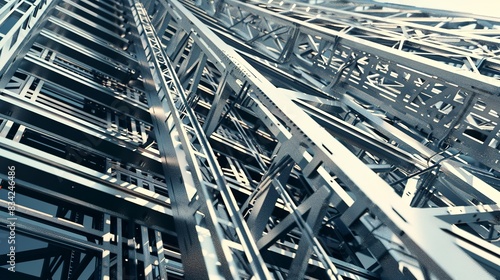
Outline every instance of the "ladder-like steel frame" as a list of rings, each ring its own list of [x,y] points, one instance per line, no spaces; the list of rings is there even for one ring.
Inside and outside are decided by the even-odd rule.
[[[1,222],[7,226],[15,215],[17,239],[17,265],[17,277],[92,279],[163,279],[312,278],[365,279],[396,277],[452,279],[471,278],[489,279],[498,274],[499,253],[498,102],[498,43],[495,18],[428,17],[429,12],[399,7],[384,8],[368,3],[333,3],[328,7],[289,2],[232,1],[162,1],[63,0],[57,1],[8,1],[1,7],[0,134]],[[8,165],[16,168],[16,195],[8,193]],[[38,262],[39,272],[28,269],[29,263]],[[11,277],[6,264],[0,272]],[[5,264],[9,257],[4,253],[0,258]]]

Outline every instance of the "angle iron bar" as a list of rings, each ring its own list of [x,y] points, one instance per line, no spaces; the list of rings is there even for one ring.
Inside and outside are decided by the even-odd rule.
[[[113,22],[113,18],[116,21],[120,21],[121,18],[117,15],[109,12],[99,7],[94,6],[94,11],[81,5],[76,1],[68,0],[63,0],[60,2],[66,3],[70,6],[78,9],[80,11],[76,12],[74,9],[70,9],[73,11],[72,14],[78,14],[83,13],[93,17],[97,19],[102,22],[104,22],[121,30],[124,31],[125,29],[121,27],[115,22]],[[92,7],[93,3],[83,0],[78,2],[85,3],[88,7]],[[63,6],[59,6],[65,9],[67,8]]]
[[[109,280],[110,271],[111,265],[111,241],[112,237],[111,230],[111,217],[110,213],[104,212],[102,215],[103,219],[102,232],[106,233],[102,235],[102,246],[101,244],[103,250],[101,256],[101,261],[100,274],[103,280]]]
[[[127,219],[130,217],[123,213],[118,212],[109,208],[99,206],[83,200],[79,198],[72,197],[53,190],[46,189],[42,184],[36,184],[28,182],[24,180],[23,181],[19,181],[19,185],[28,190],[36,193],[42,191],[44,195],[49,196],[53,199],[56,198],[64,201],[74,205],[77,207],[81,207],[90,209],[111,215],[119,219]],[[161,225],[155,225],[151,228],[167,233],[171,235],[175,235],[174,229],[165,227]],[[171,211],[168,215],[172,216]],[[4,176],[0,174],[0,178]],[[3,179],[7,179],[6,175]]]
[[[47,226],[56,228],[61,229],[65,231],[77,234],[84,236],[88,238],[94,238],[97,240],[101,238],[105,232],[98,230],[90,228],[85,228],[83,225],[75,223],[66,219],[60,218],[53,215],[42,213],[39,211],[28,207],[23,205],[17,204],[16,207],[16,213],[21,213],[15,216],[27,216],[29,220],[36,221],[40,222]],[[7,208],[9,202],[4,200],[0,200],[0,208]]]
[[[442,160],[443,157],[428,147],[390,125],[378,117],[374,116],[360,105],[356,103],[352,97],[345,93],[341,98],[344,103],[361,115],[371,124],[383,133],[389,136],[400,144],[406,144],[408,149],[414,153],[422,155],[423,157],[433,159],[437,161]],[[486,198],[494,203],[500,204],[500,193],[494,188],[469,172],[464,169],[465,165],[452,161],[444,161],[441,165],[441,170],[449,175],[457,178],[457,187],[470,186],[477,190],[478,194],[483,194]]]
[[[124,72],[128,72],[133,68],[137,68],[136,62],[131,60],[128,62],[129,66],[127,66],[123,63],[119,62],[113,58],[101,54],[80,43],[70,39],[61,36],[52,31],[46,29],[42,29],[39,34],[42,36],[37,37],[37,43],[49,48],[57,50],[59,52],[74,58],[75,59],[80,58],[79,55],[84,55],[85,59],[91,59],[92,62],[99,63],[99,67],[94,67],[101,71],[106,72],[111,76],[117,75],[116,71],[119,69]],[[86,60],[85,61],[87,64],[94,65]],[[108,69],[107,71],[102,69]]]
[[[93,8],[96,12],[100,13],[106,16],[110,15],[115,17],[119,20],[123,22],[123,17],[125,12],[121,3],[117,1],[97,1],[81,0],[80,3],[84,3],[89,7]]]
[[[123,62],[127,64],[129,60],[130,61],[136,62],[136,57],[119,46],[114,45],[98,36],[82,29],[68,22],[54,16],[51,16],[48,20],[49,23],[58,27],[63,28],[68,31],[91,42],[96,45],[98,45],[102,48],[109,51],[112,58],[118,59],[117,55],[123,57]]]
[[[73,246],[80,249],[87,250],[92,250],[96,252],[102,252],[103,250],[101,246],[92,242],[84,240],[80,240],[76,239],[72,236],[44,228],[34,223],[30,223],[26,221],[21,222],[16,222],[16,232],[20,232],[34,237],[36,238],[40,238],[68,246]],[[0,216],[0,224],[7,226],[9,223],[8,219]]]
[[[24,165],[29,166],[74,182],[100,191],[109,193],[111,195],[119,195],[127,198],[126,194],[134,198],[129,200],[139,205],[146,202],[151,203],[149,208],[164,215],[172,215],[169,205],[160,199],[157,199],[158,195],[148,190],[141,188],[136,188],[130,189],[126,187],[118,186],[115,179],[110,175],[101,173],[67,160],[62,160],[58,157],[36,149],[4,138],[0,138],[1,149],[1,157],[5,157]]]
[[[100,37],[105,36],[111,40],[117,41],[123,43],[127,43],[126,39],[115,32],[112,31],[107,28],[100,26],[95,26],[94,18],[89,19],[82,15],[80,15],[69,10],[58,6],[54,9],[67,17],[75,20],[72,20],[66,20],[73,22],[71,23],[76,24],[75,19],[78,20],[78,25],[84,25],[80,28],[86,27],[84,28],[89,28],[98,29],[95,31],[100,33]],[[103,21],[103,18],[99,19]],[[116,28],[120,28],[117,25]]]
[[[11,105],[20,107],[35,114],[43,115],[55,122],[59,122],[65,125],[73,127],[89,135],[86,140],[89,140],[95,136],[98,142],[103,141],[107,139],[116,144],[132,149],[136,149],[139,144],[134,138],[133,135],[122,135],[118,136],[111,134],[104,120],[97,121],[91,118],[86,119],[84,115],[78,115],[82,117],[80,118],[74,116],[81,112],[65,110],[65,108],[61,106],[57,110],[42,103],[30,101],[24,99],[20,99],[18,95],[8,90],[0,90],[5,96],[9,96],[9,98],[0,98],[2,102],[10,103]],[[48,97],[43,98],[57,104],[56,101]],[[16,119],[17,122],[24,123],[23,117]],[[43,127],[37,127],[36,129],[43,130]],[[46,113],[44,114],[40,113],[42,109]],[[152,159],[151,154],[146,158]],[[30,127],[30,123],[26,123],[26,126]]]
[[[257,186],[251,194],[243,204],[241,208],[243,212],[247,211],[250,207],[251,204],[255,204],[255,201],[259,200],[269,188],[273,180],[283,172],[287,172],[283,170],[285,166],[294,164],[293,160],[291,157],[284,155],[277,155],[273,160],[268,169],[263,175],[261,180]],[[253,209],[251,214],[255,214],[253,211],[256,209]],[[291,171],[290,169],[286,171]],[[261,234],[261,232],[258,233]]]
[[[145,279],[152,278],[152,271],[147,267],[152,267],[155,258],[152,253],[152,251],[150,254],[150,246],[154,246],[152,240],[149,239],[148,228],[144,226],[139,226],[140,230],[139,236],[140,236],[141,241],[142,241],[140,245],[142,248],[143,262],[147,272],[145,276],[147,278]]]
[[[80,122],[72,116],[63,114],[64,118],[56,111],[51,108],[45,108],[40,104],[34,104],[26,99],[10,98],[7,94],[16,96],[7,90],[3,90],[4,95],[0,97],[0,108],[10,111],[11,116],[5,118],[16,118],[17,122],[36,131],[41,131],[55,137],[57,128],[73,132],[65,137],[73,146],[91,150],[95,153],[103,156],[108,155],[118,158],[127,159],[138,166],[147,166],[151,171],[159,173],[161,168],[161,164],[159,159],[150,153],[143,151],[141,154],[129,153],[134,150],[137,150],[137,146],[131,142],[122,140],[117,137],[110,135],[110,132],[100,128]],[[4,111],[0,115],[4,115]],[[35,121],[29,121],[35,119]]]
[[[303,237],[309,244],[313,249],[316,256],[324,266],[327,271],[328,276],[332,279],[342,280],[343,278],[339,273],[339,272],[328,256],[322,245],[321,245],[313,232],[312,228],[310,228],[315,226],[307,223],[297,209],[297,207],[289,195],[284,187],[279,180],[275,179],[271,179],[275,189],[279,194],[281,198],[285,201],[285,205],[289,210],[298,227],[299,227],[302,232],[301,241]],[[317,191],[312,195],[323,195],[323,198],[329,198],[331,191],[325,186]]]
[[[252,155],[256,160],[259,165],[259,167],[265,170],[265,163],[257,149],[253,143],[248,136],[245,130],[237,120],[236,113],[233,111],[229,111],[232,108],[228,108],[230,121],[231,120],[232,121],[234,125],[237,129],[239,133],[243,136],[243,140],[247,146],[247,148],[252,154]]]
[[[235,225],[237,234],[242,243],[245,255],[248,259],[255,277],[262,279],[269,279],[270,275],[254,242],[251,238],[250,232],[239,211],[236,201],[224,180],[224,176],[217,162],[217,160],[204,133],[202,128],[188,103],[183,89],[168,58],[164,53],[164,49],[159,44],[160,40],[151,24],[143,5],[139,2],[135,2],[134,6],[140,18],[140,22],[145,34],[144,39],[147,43],[149,48],[152,53],[153,62],[157,69],[162,69],[162,74],[160,80],[165,90],[168,91],[164,99],[168,104],[169,108],[175,109],[174,97],[179,98],[185,107],[185,111],[196,134],[196,138],[200,143],[219,190],[228,209],[232,223]],[[203,179],[199,177],[200,186],[197,186],[203,198],[210,201],[208,190],[203,183]],[[172,113],[178,129],[183,129],[183,124],[178,115],[173,112]],[[184,146],[188,146],[191,140],[185,138],[185,132],[181,137]],[[188,159],[193,167],[196,166],[193,154]],[[169,74],[168,78],[173,80],[170,87],[165,80]],[[217,225],[217,221],[213,221],[213,225]],[[222,236],[222,232],[214,233]],[[192,174],[198,174],[193,171]],[[217,219],[212,216],[211,219]]]
[[[122,114],[127,114],[133,117],[138,118],[146,122],[150,122],[150,117],[147,113],[147,106],[139,101],[124,96],[125,93],[118,94],[111,89],[103,87],[95,81],[90,80],[57,65],[46,61],[29,53],[23,60],[20,67],[24,73],[34,76],[41,79],[48,80],[55,78],[62,86],[79,93],[97,102],[103,103],[115,109],[122,108]],[[77,91],[80,89],[84,89],[84,91]],[[127,109],[125,113],[125,108]]]
[[[160,271],[160,275],[161,279],[167,279],[167,260],[165,256],[164,248],[163,244],[162,235],[160,231],[155,230],[153,240],[153,242],[149,242],[153,248],[156,248],[158,261],[158,266]]]
[[[387,225],[393,230],[400,233],[405,244],[430,269],[437,275],[446,279],[466,275],[472,271],[468,269],[455,268],[457,262],[467,263],[474,267],[474,278],[478,273],[487,278],[491,277],[485,270],[454,244],[453,238],[439,229],[450,227],[446,223],[440,222],[437,218],[420,213],[399,202],[401,198],[394,193],[388,184],[375,174],[344,147],[329,135],[325,134],[321,128],[295,106],[289,99],[277,96],[272,93],[275,87],[223,42],[180,4],[176,0],[172,0],[168,5],[170,12],[184,15],[178,17],[182,20],[183,28],[196,30],[197,36],[202,37],[205,44],[204,50],[215,55],[219,55],[216,65],[222,71],[232,70],[232,76],[248,82],[255,88],[251,94],[254,99],[263,102],[289,126],[296,138],[303,134],[304,143],[310,143],[310,147],[316,155],[324,159],[323,164],[337,173],[338,177],[348,184],[360,199],[366,201],[366,205]],[[436,251],[437,246],[451,253],[456,257],[452,265],[449,258]],[[289,135],[288,131],[283,131],[277,122],[278,129],[271,127],[271,131],[277,135]],[[350,161],[349,169],[338,162],[341,158],[343,163]],[[428,228],[424,235],[418,228]],[[366,175],[362,178],[358,177],[361,171]],[[373,187],[374,184],[378,186],[376,191]],[[429,229],[428,224],[435,225]]]
[[[305,102],[298,100],[295,103],[311,116],[321,122],[329,125],[330,129],[334,130],[335,134],[340,135],[337,137],[344,138],[346,142],[353,138],[357,140],[352,141],[359,141],[358,145],[366,150],[373,150],[372,153],[379,154],[380,157],[386,157],[391,159],[389,161],[396,162],[400,166],[411,169],[423,164],[423,162],[411,154],[402,149],[381,141],[373,137],[357,127],[344,122],[337,118],[328,114]]]
[[[116,271],[117,275],[123,275],[123,262],[120,260],[124,258],[123,246],[119,246],[117,247],[116,256],[117,259],[116,264]],[[118,234],[117,238],[121,238],[123,236],[121,236],[123,231],[122,230],[123,225],[122,223],[122,219],[117,219],[116,222],[116,231]]]

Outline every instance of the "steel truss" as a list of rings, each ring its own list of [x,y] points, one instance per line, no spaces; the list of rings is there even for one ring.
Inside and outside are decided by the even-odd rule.
[[[7,180],[7,166],[17,166],[16,210],[19,240],[18,255],[18,279],[58,278],[87,279],[224,279],[313,278],[364,279],[387,278],[489,279],[500,273],[498,166],[498,45],[495,28],[464,32],[449,30],[458,26],[495,27],[494,19],[449,19],[408,17],[409,10],[380,9],[374,5],[345,3],[330,8],[291,3],[221,1],[209,2],[81,0],[56,0],[41,3],[9,2],[0,9],[0,28],[10,21],[23,32],[3,32],[0,41],[9,58],[0,67],[0,142],[1,179]],[[2,189],[0,222],[8,224],[6,192]],[[22,19],[8,12],[11,6],[26,12]],[[7,273],[4,253],[0,273]],[[31,24],[17,24],[30,19]]]
[[[9,234],[2,227],[2,265],[0,272],[2,279],[153,279],[182,278],[183,272],[168,191],[156,142],[144,86],[145,77],[138,74],[141,69],[133,42],[137,32],[134,24],[130,24],[131,11],[119,2],[109,1],[8,1],[2,2],[0,22],[2,26],[0,79],[0,152],[2,188],[2,210],[0,218],[3,224],[9,224],[7,206],[7,166],[16,166],[16,273],[7,271],[4,237]]]
[[[211,12],[228,31],[271,61],[280,63],[281,69],[293,72],[302,81],[330,95],[341,92],[348,93],[369,104],[384,111],[391,119],[402,122],[418,131],[439,148],[456,148],[493,168],[498,169],[499,152],[498,100],[499,40],[496,36],[497,30],[476,33],[457,23],[456,30],[420,24],[417,18],[412,22],[413,11],[393,10],[381,17],[341,10],[323,8],[290,2],[256,1],[242,2],[238,1],[202,2],[202,8]],[[495,26],[496,22],[481,21],[471,22],[467,20],[468,25],[476,26],[478,22],[488,26]],[[455,22],[452,18],[435,26],[452,25],[448,21]],[[355,6],[362,11],[371,11],[367,7]],[[401,14],[409,17],[402,21]]]
[[[323,139],[317,136],[322,129],[316,124],[308,121],[310,120],[297,106],[305,108],[307,113],[314,118],[319,120],[329,128],[334,125],[328,124],[334,117],[318,110],[303,101],[304,100],[314,104],[323,104],[329,107],[327,111],[337,110],[348,116],[346,108],[342,110],[342,107],[347,105],[353,111],[367,119],[366,123],[371,127],[375,126],[380,134],[380,130],[393,141],[403,142],[412,146],[407,148],[407,161],[413,168],[423,170],[417,173],[424,174],[430,170],[434,170],[437,165],[443,170],[443,175],[439,176],[436,174],[423,177],[420,181],[420,188],[436,187],[438,186],[426,186],[426,184],[434,185],[437,177],[442,178],[443,181],[448,180],[462,181],[464,178],[459,179],[459,174],[465,174],[472,178],[474,176],[465,172],[462,165],[445,161],[449,156],[444,157],[412,139],[408,139],[402,133],[388,127],[376,119],[353,100],[347,96],[343,96],[342,104],[332,104],[336,101],[314,96],[306,96],[303,94],[295,92],[291,93],[287,92],[283,92],[281,97],[269,94],[280,90],[271,90],[273,86],[265,83],[261,84],[259,83],[265,79],[253,71],[246,70],[251,67],[239,59],[235,62],[237,55],[226,50],[224,56],[214,59],[210,59],[210,53],[222,46],[222,42],[216,41],[205,29],[185,28],[183,30],[194,30],[195,36],[205,38],[204,43],[208,45],[208,41],[215,42],[208,47],[204,47],[194,37],[191,42],[188,32],[179,31],[179,26],[173,31],[167,29],[165,41],[165,45],[170,46],[175,46],[176,49],[171,48],[172,52],[167,46],[167,52],[175,65],[180,65],[178,73],[180,77],[187,75],[194,75],[182,69],[199,69],[199,52],[186,53],[187,49],[200,47],[207,56],[207,61],[223,61],[224,65],[234,63],[238,71],[230,70],[221,66],[215,65],[221,74],[213,74],[209,76],[222,77],[222,81],[219,82],[219,88],[214,89],[215,95],[213,103],[217,105],[216,108],[212,105],[205,123],[206,132],[210,134],[215,132],[215,128],[221,120],[219,116],[231,117],[231,111],[236,107],[251,109],[256,116],[263,115],[256,108],[263,105],[267,108],[271,110],[273,115],[279,119],[274,122],[269,123],[270,116],[266,116],[260,117],[260,121],[276,136],[280,147],[275,148],[271,156],[272,160],[269,168],[280,164],[287,155],[291,156],[295,164],[299,166],[302,175],[314,192],[318,192],[321,188],[320,186],[325,185],[329,186],[331,190],[335,190],[330,201],[338,211],[342,213],[346,207],[351,206],[350,210],[358,207],[353,207],[352,192],[356,197],[358,201],[364,201],[359,204],[366,205],[366,199],[370,201],[369,205],[375,204],[377,209],[370,209],[376,216],[391,215],[395,213],[388,211],[383,214],[377,211],[384,212],[382,202],[374,203],[375,199],[368,194],[370,186],[366,185],[366,189],[362,187],[363,183],[357,174],[348,174],[352,170],[360,171],[362,167],[357,168],[353,168],[354,163],[350,162],[341,166],[331,157],[342,148],[335,146],[328,146],[338,144],[339,143],[327,142],[325,134]],[[277,193],[270,190],[270,185],[280,185],[280,182],[269,183],[273,181],[272,177],[282,176],[281,186],[287,182],[287,175],[290,171],[285,171],[277,171],[275,172],[268,182],[265,174],[264,179],[265,184],[261,183],[257,185],[256,191],[242,207],[243,211],[247,211],[246,207],[250,208],[251,213],[257,212],[257,214],[248,214],[247,222],[248,222],[253,236],[258,240],[257,243],[261,250],[269,248],[258,239],[262,237],[262,230],[264,229],[273,210],[268,208],[274,208],[269,206],[274,204],[278,197]],[[236,16],[232,17],[228,12],[230,5],[225,2],[215,5],[222,9],[214,13],[216,16],[220,15],[222,19],[229,14],[228,18],[232,19],[231,26],[226,26],[231,33],[238,24],[247,24],[244,32],[250,32],[253,37],[249,38],[244,38],[241,32],[236,32],[237,35],[241,35],[241,39],[246,39],[246,43],[254,44],[252,51],[257,50],[260,54],[264,48],[268,50],[273,50],[277,49],[276,45],[270,46],[263,42],[276,35],[274,42],[281,41],[285,45],[291,46],[295,45],[278,37],[282,34],[292,34],[287,32],[273,33],[282,27],[270,24],[263,28],[269,27],[270,29],[265,31],[252,33],[252,30],[259,30],[263,24],[257,20],[255,15],[247,15],[252,12],[251,6],[244,9],[240,9]],[[358,210],[347,211],[340,219],[346,226],[353,226],[353,220],[359,218],[366,209],[360,205]],[[431,206],[440,206],[463,205],[467,199],[459,198],[455,196],[450,202],[449,197],[435,204],[431,203]],[[232,88],[233,94],[235,101],[231,100],[230,105],[225,104],[230,100],[231,93],[227,93],[227,84],[231,83],[226,71],[231,71],[230,75],[235,77],[235,81],[241,80],[241,85]],[[496,200],[498,193],[493,187],[485,186],[489,190],[483,189],[490,195],[481,195],[486,203],[494,205],[496,202],[490,201],[490,199]],[[408,181],[405,186],[404,190],[399,190],[399,192],[408,191],[412,185],[412,180],[403,180],[400,175],[393,175],[393,179],[387,180],[394,185]],[[425,207],[430,204],[425,199],[421,201],[418,194],[417,198],[412,202],[412,206]],[[422,164],[417,158],[408,155],[408,151],[411,154],[418,153],[421,158],[430,159],[427,163]],[[455,191],[456,187],[451,184],[444,184],[438,187],[440,191],[445,188],[452,189],[445,192]],[[288,273],[289,277],[296,276],[299,278],[303,275],[304,271],[298,272],[293,270]],[[428,239],[435,239],[439,235],[444,237],[448,234],[443,234],[438,231],[429,235]],[[269,13],[264,15],[260,15],[264,22],[275,18]],[[277,237],[291,228],[283,226],[283,228],[279,227]],[[390,216],[385,223],[388,224],[395,223],[398,218]],[[409,213],[417,208],[414,207],[399,211],[396,213]],[[326,263],[322,263],[326,268],[330,267],[329,272],[333,274],[336,269]],[[409,168],[403,171],[404,176],[410,176],[412,168]],[[475,189],[479,187],[467,184],[465,191],[472,192],[466,189]],[[424,244],[420,244],[410,250],[421,250]],[[312,249],[307,253],[301,250],[296,251],[296,254],[311,254]],[[293,263],[292,267],[300,271],[301,265]],[[426,254],[430,253],[430,251],[420,255],[417,253],[419,259],[424,259]],[[285,203],[293,205],[293,201],[287,201],[285,197],[281,197]],[[307,201],[308,194],[299,198],[299,200]],[[403,230],[402,229],[397,226],[391,229],[396,232]],[[223,57],[229,57],[230,61],[227,64]],[[243,89],[247,93],[246,97],[240,93]],[[266,236],[274,236],[271,232],[267,232]],[[412,238],[419,239],[415,236],[412,237],[404,236],[411,240]],[[280,129],[280,125],[284,125],[287,129]],[[406,229],[404,235],[411,235]],[[198,80],[192,76],[187,77],[192,77],[190,81]],[[186,87],[196,88],[186,83]],[[315,224],[309,220],[313,229]],[[343,161],[347,159],[347,156],[342,156]],[[443,273],[436,270],[434,273],[438,274]],[[224,106],[229,106],[228,109],[220,108]],[[287,135],[286,131],[291,132],[291,136]],[[308,244],[316,249],[315,244]],[[260,82],[252,81],[254,77]],[[308,257],[295,259],[305,260]],[[368,163],[373,163],[372,157]],[[314,70],[317,65],[312,64]],[[299,137],[304,134],[303,140]],[[414,240],[406,242],[411,244]],[[377,159],[375,163],[380,165]],[[432,234],[438,234],[431,238]],[[436,264],[442,268],[442,264]],[[430,162],[435,160],[434,165]],[[343,136],[348,140],[351,138]],[[372,151],[376,149],[369,147]],[[168,18],[169,22],[174,21]],[[460,184],[464,186],[464,181]],[[344,192],[347,188],[349,192]],[[432,220],[432,217],[426,217]],[[364,144],[363,148],[368,145]],[[255,208],[251,207],[252,203]],[[203,10],[211,10],[206,8]],[[180,26],[184,26],[180,22]],[[225,32],[224,28],[221,32]],[[266,109],[262,109],[264,113]],[[284,176],[281,172],[285,172]],[[269,53],[263,52],[268,55]],[[312,142],[313,144],[307,145]]]

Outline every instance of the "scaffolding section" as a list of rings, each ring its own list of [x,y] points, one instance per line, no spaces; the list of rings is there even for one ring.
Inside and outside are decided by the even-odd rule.
[[[499,118],[500,98],[500,19],[361,1],[312,4],[286,1],[184,0],[2,0],[0,7],[0,261],[0,279],[494,279],[500,275],[500,122]],[[8,240],[15,220],[15,273],[11,270]]]

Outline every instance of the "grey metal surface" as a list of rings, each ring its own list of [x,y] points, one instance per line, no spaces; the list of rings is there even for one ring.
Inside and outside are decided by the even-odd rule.
[[[429,138],[439,148],[455,147],[497,170],[499,160],[497,99],[500,83],[498,79],[498,50],[499,42],[494,33],[476,34],[459,25],[452,30],[441,27],[428,26],[412,22],[412,11],[389,10],[383,18],[369,15],[290,2],[231,1],[211,2],[202,2],[201,7],[211,12],[228,31],[268,59],[279,63],[282,70],[295,74],[298,79],[332,96],[346,92],[386,112],[389,117],[402,122]],[[408,16],[406,20],[397,17],[401,14]],[[359,10],[371,8],[360,5]]]
[[[0,3],[0,215],[0,278],[5,279],[258,279],[490,279],[499,275],[500,251],[498,147],[498,20],[403,7],[386,7],[364,2],[335,2],[320,6],[284,1],[181,1],[54,0],[50,1],[5,1]],[[12,216],[16,218],[16,272],[8,271],[7,239]],[[9,166],[16,166],[16,194],[9,193]]]

